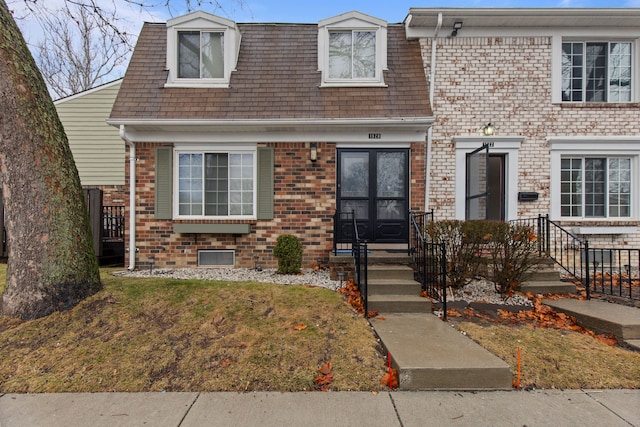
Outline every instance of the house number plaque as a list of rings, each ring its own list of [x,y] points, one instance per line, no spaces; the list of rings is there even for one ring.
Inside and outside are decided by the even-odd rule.
[[[381,139],[381,133],[369,133],[369,139]]]

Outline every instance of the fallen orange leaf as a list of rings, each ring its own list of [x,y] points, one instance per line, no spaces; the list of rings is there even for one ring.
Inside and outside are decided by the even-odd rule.
[[[301,331],[307,329],[307,325],[303,324],[304,323],[300,323],[295,326],[294,325],[294,330],[299,331]]]

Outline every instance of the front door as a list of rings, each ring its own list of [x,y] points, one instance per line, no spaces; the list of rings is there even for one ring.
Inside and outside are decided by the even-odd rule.
[[[483,146],[466,155],[466,212],[464,217],[468,220],[492,220],[505,221],[505,174],[506,156],[502,154],[494,154],[489,152],[489,144],[484,144]]]
[[[360,237],[371,243],[406,243],[408,239],[408,211],[409,151],[405,149],[338,149],[337,206],[341,214],[354,212]],[[340,215],[337,229],[339,241],[348,241],[350,225],[347,216]]]

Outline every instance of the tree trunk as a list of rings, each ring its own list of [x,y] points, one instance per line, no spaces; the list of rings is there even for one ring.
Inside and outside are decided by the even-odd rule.
[[[2,300],[1,310],[3,314],[28,319],[43,317],[55,311],[67,309],[101,289],[98,266],[93,249],[87,211],[78,174],[65,133],[43,79],[4,0],[0,1],[0,170],[5,208],[5,224],[9,249],[8,255],[7,284]]]

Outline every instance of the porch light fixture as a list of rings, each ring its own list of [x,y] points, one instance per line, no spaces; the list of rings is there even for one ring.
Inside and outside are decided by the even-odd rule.
[[[463,28],[462,27],[463,22],[461,21],[456,21],[453,26],[453,30],[451,34],[452,37],[456,37],[459,29]]]
[[[489,123],[483,127],[482,130],[484,135],[487,136],[493,136],[495,132],[495,126],[490,123]]]
[[[312,162],[316,162],[318,158],[318,155],[317,148],[316,144],[311,144],[310,147],[310,159]]]

